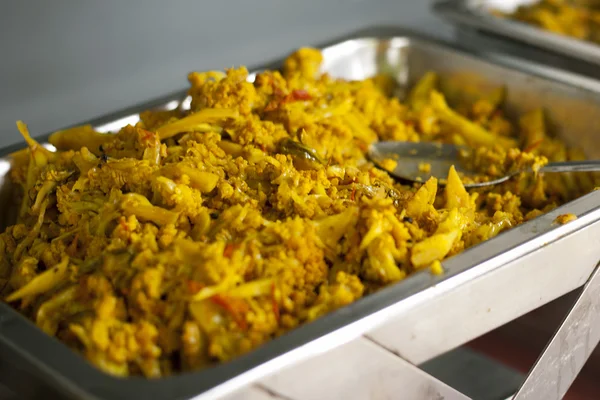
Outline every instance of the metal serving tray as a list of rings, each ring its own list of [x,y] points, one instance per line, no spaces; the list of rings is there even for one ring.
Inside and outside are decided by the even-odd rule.
[[[555,55],[567,56],[585,63],[597,66],[600,62],[600,45],[567,36],[556,34],[529,24],[498,17],[490,13],[491,10],[499,10],[505,12],[512,12],[522,5],[535,3],[539,0],[442,0],[433,5],[435,12],[462,27],[468,27],[478,31],[484,33],[526,45],[531,49],[531,46],[551,52]],[[538,51],[536,56],[541,56],[543,61],[552,61],[552,57],[548,58]],[[588,65],[582,70],[594,74],[593,70]],[[553,59],[560,63],[559,59]]]
[[[291,399],[322,398],[339,398],[342,389],[348,399],[368,398],[386,389],[400,390],[398,377],[387,370],[375,373],[377,366],[366,362],[366,357],[378,357],[403,372],[410,363],[418,365],[514,319],[584,284],[600,258],[600,191],[596,191],[466,251],[444,262],[445,275],[435,277],[426,272],[419,273],[309,324],[303,326],[235,360],[200,371],[154,380],[139,378],[120,379],[102,373],[55,339],[46,335],[6,304],[0,303],[0,381],[19,390],[71,398],[110,399],[152,398],[171,399],[215,399],[258,382],[241,395],[244,399],[267,398],[265,390]],[[486,56],[465,52],[451,45],[420,37],[399,29],[375,29],[350,36],[324,47],[324,70],[337,77],[360,80],[379,72],[389,72],[406,88],[427,71],[434,70],[440,74],[442,87],[449,93],[465,96],[501,85],[507,87],[507,111],[511,116],[541,106],[549,112],[551,130],[569,143],[583,146],[591,157],[600,157],[600,82],[526,62],[496,57],[492,63]],[[136,123],[138,111],[154,107],[169,108],[186,98],[184,92],[175,94],[90,122],[99,130],[110,132],[127,123]],[[8,176],[10,162],[6,156],[19,147],[13,146],[0,152],[0,204],[10,204],[13,191]],[[563,213],[575,213],[579,219],[565,225],[555,225],[554,218]],[[2,213],[2,224],[10,221],[10,212],[7,206]]]

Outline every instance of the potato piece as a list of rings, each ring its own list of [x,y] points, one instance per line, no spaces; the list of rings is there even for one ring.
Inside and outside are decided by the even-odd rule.
[[[447,209],[460,208],[472,208],[472,205],[470,197],[465,188],[458,174],[453,165],[449,171],[447,182],[445,189],[446,207]]]
[[[431,265],[434,261],[443,259],[450,251],[455,243],[460,239],[461,235],[460,230],[456,229],[449,232],[436,234],[418,243],[413,247],[411,257],[411,262],[415,268],[425,267]]]
[[[181,170],[190,178],[190,185],[198,190],[203,193],[208,193],[212,191],[216,186],[219,180],[220,179],[218,175],[204,171],[199,171],[195,169],[185,166],[181,166]]]
[[[435,200],[437,191],[437,180],[435,177],[431,177],[426,183],[419,188],[415,194],[409,201],[406,206],[406,211],[408,216],[415,218],[430,210]]]

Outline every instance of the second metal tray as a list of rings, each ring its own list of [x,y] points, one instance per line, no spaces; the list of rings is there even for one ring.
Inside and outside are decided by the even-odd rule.
[[[552,53],[570,57],[575,60],[596,65],[600,65],[600,45],[567,36],[556,34],[529,24],[495,16],[489,11],[496,10],[507,12],[513,11],[520,6],[537,2],[530,0],[441,0],[434,4],[433,9],[438,14],[461,27],[466,27],[507,40],[538,48]]]
[[[328,375],[325,381],[319,365],[335,369],[347,353],[337,350],[334,366],[329,350],[360,339],[366,333],[371,344],[361,343],[362,349],[381,346],[399,354],[412,364],[420,364],[522,315],[580,286],[587,280],[600,257],[600,191],[596,191],[443,262],[447,273],[438,277],[422,272],[307,325],[301,327],[231,362],[196,372],[155,380],[139,378],[119,379],[102,373],[58,341],[46,335],[4,303],[0,303],[0,379],[9,383],[25,382],[24,386],[75,398],[114,399],[149,398],[181,399],[185,398],[214,399],[256,381],[266,388],[289,398],[306,398],[307,382],[321,381],[320,394],[328,393],[335,398],[334,385],[350,386],[348,375]],[[468,96],[504,84],[507,90],[507,111],[514,116],[537,107],[547,109],[552,131],[568,142],[586,148],[589,157],[600,157],[600,145],[596,137],[600,132],[600,84],[596,81],[521,61],[512,61],[511,66],[495,64],[481,56],[398,30],[371,31],[368,36],[354,35],[323,48],[325,71],[336,77],[351,79],[364,79],[378,72],[388,72],[406,89],[428,70],[434,70],[440,75],[443,88],[448,92]],[[95,127],[107,132],[136,121],[138,112],[152,106],[171,107],[183,98],[178,94],[91,122]],[[8,174],[10,163],[6,157],[0,160],[0,204],[7,205],[12,192]],[[563,213],[575,213],[579,219],[566,225],[555,225],[554,218]],[[351,380],[358,382],[365,372],[357,368]],[[2,215],[4,223],[11,218],[4,207]],[[16,148],[11,147],[0,154],[5,156]]]

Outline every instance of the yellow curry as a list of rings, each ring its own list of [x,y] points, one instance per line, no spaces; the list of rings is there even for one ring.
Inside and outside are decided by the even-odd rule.
[[[600,43],[600,11],[598,7],[600,3],[590,0],[543,0],[529,5],[520,6],[514,13],[507,14],[495,13],[500,16],[503,16],[534,25],[554,33],[573,37],[578,39],[596,43]]]
[[[547,134],[542,110],[532,110],[514,124],[504,116],[502,87],[472,103],[448,105],[434,73],[426,73],[403,101],[393,96],[396,83],[385,75],[354,82],[319,73],[322,56],[318,50],[303,48],[287,58],[281,71],[263,71],[250,83],[246,68],[189,74],[191,109],[142,112],[136,126],[124,126],[117,134],[103,134],[86,125],[54,133],[49,140],[58,150],[50,151],[32,139],[24,123],[17,124],[29,147],[13,155],[12,179],[21,189],[17,222],[0,234],[0,296],[49,334],[58,338],[103,371],[118,376],[141,375],[154,378],[201,368],[239,356],[288,331],[421,270],[443,274],[441,261],[593,189],[595,183],[589,174],[565,175],[522,174],[497,187],[467,191],[455,169],[449,171],[443,187],[433,178],[421,185],[398,182],[364,158],[369,144],[379,140],[430,141],[464,144],[476,149],[474,161],[483,173],[494,176],[516,162],[535,163],[581,159],[583,154]]]

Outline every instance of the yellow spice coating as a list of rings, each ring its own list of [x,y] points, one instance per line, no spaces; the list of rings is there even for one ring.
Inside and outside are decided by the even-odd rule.
[[[191,110],[145,111],[136,126],[125,126],[117,134],[100,134],[91,127],[78,127],[55,133],[49,141],[59,150],[53,153],[32,140],[24,123],[17,123],[29,147],[13,155],[12,180],[22,188],[17,222],[0,234],[0,296],[32,320],[46,333],[57,337],[102,370],[114,375],[157,377],[200,368],[241,355],[286,332],[424,268],[442,274],[440,261],[592,189],[596,184],[589,174],[547,176],[524,174],[493,188],[467,191],[455,169],[450,170],[442,190],[434,177],[420,186],[399,183],[364,159],[367,147],[376,140],[423,140],[467,144],[476,149],[473,162],[482,172],[493,176],[518,163],[532,164],[581,158],[583,154],[546,135],[542,110],[534,110],[515,125],[503,117],[500,96],[483,94],[479,101],[452,109],[437,88],[438,76],[428,72],[404,102],[391,96],[395,83],[384,75],[360,81],[339,80],[318,72],[322,56],[318,50],[301,49],[285,61],[283,71],[264,71],[250,84],[246,68],[190,74]]]
[[[428,163],[420,163],[418,166],[419,171],[423,172],[424,173],[429,173],[431,170],[431,165]]]
[[[434,275],[443,275],[443,273],[444,271],[440,261],[438,260],[436,260],[431,264],[430,269],[431,273]]]
[[[577,219],[577,216],[571,213],[567,213],[569,214],[562,214],[557,217],[555,221],[557,223],[563,225],[573,221]]]

